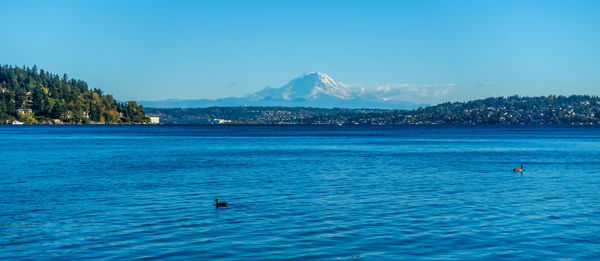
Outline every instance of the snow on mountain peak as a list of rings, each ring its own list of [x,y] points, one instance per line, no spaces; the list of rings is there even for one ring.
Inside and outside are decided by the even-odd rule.
[[[296,78],[280,88],[267,88],[251,96],[255,99],[272,99],[295,100],[314,100],[322,98],[352,99],[352,90],[341,82],[336,81],[326,74],[318,72],[308,72]]]

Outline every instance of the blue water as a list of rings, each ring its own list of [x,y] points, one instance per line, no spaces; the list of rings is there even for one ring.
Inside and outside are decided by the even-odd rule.
[[[362,260],[467,260],[500,259],[509,260],[600,259],[600,129],[541,127],[435,128],[296,126],[0,126],[0,259],[51,259],[55,260],[155,258],[165,260],[357,259]],[[230,207],[215,209],[214,198],[229,202]],[[525,162],[524,175],[511,172]]]

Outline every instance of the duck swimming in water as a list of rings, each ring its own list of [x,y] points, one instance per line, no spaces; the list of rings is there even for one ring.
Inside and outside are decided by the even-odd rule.
[[[520,168],[514,168],[513,171],[516,172],[523,172],[523,165],[522,163]]]
[[[216,208],[223,207],[228,207],[228,203],[226,202],[222,202],[220,203],[218,199],[215,199]]]

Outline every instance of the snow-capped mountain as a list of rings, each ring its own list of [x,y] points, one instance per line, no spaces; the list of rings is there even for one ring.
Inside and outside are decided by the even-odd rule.
[[[304,100],[308,101],[326,98],[334,98],[344,100],[348,100],[352,98],[352,90],[342,83],[336,81],[326,74],[317,72],[309,72],[293,80],[287,84],[279,88],[266,88],[256,93],[250,95],[247,97],[254,100],[279,99],[288,101],[295,100]]]
[[[317,72],[308,72],[294,79],[280,88],[272,88],[268,87],[255,93],[239,98],[232,97],[213,100],[181,100],[173,99],[158,101],[139,101],[144,107],[172,108],[176,107],[183,108],[221,106],[280,106],[291,107],[356,108],[408,109],[416,108],[424,105],[407,102],[395,99],[389,99],[376,95],[378,93],[367,93],[363,90],[355,90],[323,73]]]

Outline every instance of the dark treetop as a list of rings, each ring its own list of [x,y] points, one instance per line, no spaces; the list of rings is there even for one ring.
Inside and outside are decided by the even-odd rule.
[[[16,120],[26,123],[140,123],[149,121],[145,115],[143,106],[138,106],[134,100],[119,104],[110,94],[105,94],[99,89],[89,89],[85,81],[68,78],[66,74],[62,76],[51,74],[34,66],[30,68],[4,65],[0,67],[0,123],[10,122]]]
[[[214,107],[189,109],[175,108],[169,109],[145,108],[149,114],[160,116],[163,123],[211,123],[256,124],[350,124],[373,125],[415,125],[422,124],[426,125],[443,124],[465,125],[480,124],[573,124],[596,125],[600,124],[600,99],[596,96],[581,95],[565,96],[550,95],[538,97],[495,97],[465,102],[445,103],[433,106],[411,110],[351,109],[332,109],[288,107]]]

